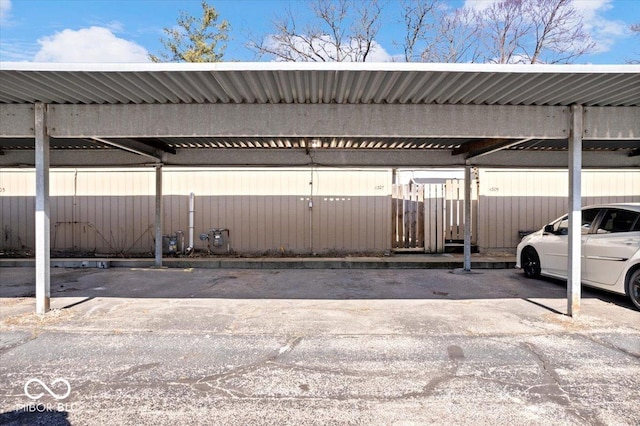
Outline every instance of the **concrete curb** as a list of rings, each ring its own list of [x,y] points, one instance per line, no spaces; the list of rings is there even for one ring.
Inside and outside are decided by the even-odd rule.
[[[163,259],[163,266],[170,268],[237,269],[454,269],[463,267],[462,258],[437,256],[431,257],[423,257],[399,258],[251,258],[201,258],[197,259],[183,258],[169,258]],[[115,259],[111,258],[97,259],[51,259],[51,267],[58,268],[97,268],[104,269],[112,267],[127,268],[149,268],[154,266],[154,259]],[[515,257],[492,258],[488,257],[472,259],[471,269],[509,269],[515,267]],[[35,259],[0,259],[0,267],[35,267]]]

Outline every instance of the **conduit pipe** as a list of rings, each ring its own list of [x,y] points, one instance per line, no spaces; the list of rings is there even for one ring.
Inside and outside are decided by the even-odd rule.
[[[188,227],[188,246],[184,253],[188,254],[193,253],[194,249],[194,233],[195,211],[195,194],[191,191],[189,198],[189,213],[188,218],[189,222]]]

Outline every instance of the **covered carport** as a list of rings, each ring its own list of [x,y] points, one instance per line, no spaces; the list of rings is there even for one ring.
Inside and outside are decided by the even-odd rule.
[[[162,266],[162,166],[318,166],[422,168],[459,166],[464,168],[468,184],[472,167],[525,167],[568,168],[569,177],[569,268],[567,313],[574,316],[580,308],[580,175],[582,168],[636,168],[640,166],[640,66],[586,66],[427,64],[311,64],[251,63],[191,64],[59,64],[1,63],[0,68],[0,167],[36,167],[36,311],[41,314],[49,311],[50,281],[49,167],[150,166],[156,169],[155,236],[155,265]],[[465,220],[465,271],[470,269],[470,220]],[[465,199],[469,202],[470,187],[467,183]]]

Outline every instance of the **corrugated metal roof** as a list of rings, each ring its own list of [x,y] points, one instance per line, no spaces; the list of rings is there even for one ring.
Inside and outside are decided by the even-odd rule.
[[[640,65],[503,65],[469,64],[239,63],[192,64],[46,64],[0,62],[0,104],[27,104],[37,102],[53,104],[193,104],[430,104],[560,106],[579,104],[586,106],[640,106]],[[180,150],[199,149],[236,149],[309,150],[338,149],[387,151],[391,150],[450,151],[455,155],[464,154],[483,155],[483,144],[477,139],[367,137],[277,138],[271,137],[167,138],[111,139],[107,145],[97,139],[50,138],[51,149],[86,150],[98,153],[118,147],[130,147],[151,152],[157,149],[173,154]],[[535,139],[505,144],[503,149],[514,151],[563,151],[567,149],[567,140],[541,140]],[[630,155],[638,154],[637,141],[606,141],[584,140],[583,151],[624,151]],[[0,138],[0,154],[4,151],[34,149],[34,139]]]
[[[281,103],[396,104],[554,105],[580,104],[586,106],[640,106],[640,65],[505,65],[471,64],[366,64],[251,63],[191,64],[60,64],[0,63],[0,103],[104,104],[131,103],[238,103],[277,104]]]

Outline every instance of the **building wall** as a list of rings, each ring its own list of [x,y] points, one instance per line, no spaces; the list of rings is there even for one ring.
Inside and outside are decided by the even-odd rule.
[[[196,249],[207,246],[196,237],[211,228],[230,228],[232,248],[238,252],[260,252],[271,250],[305,253],[334,251],[365,252],[389,250],[391,242],[391,170],[353,170],[317,169],[312,170],[252,169],[235,170],[221,169],[167,169],[163,171],[164,234],[182,230],[187,234],[189,193],[194,192],[196,197],[196,213],[195,217]],[[155,174],[151,169],[119,170],[110,169],[100,170],[79,169],[75,170],[53,170],[51,174],[51,245],[53,250],[64,251],[128,254],[153,251]],[[35,238],[33,233],[34,213],[35,177],[33,170],[0,169],[0,249],[33,249]]]
[[[50,181],[51,250],[105,253],[132,253],[149,251],[153,244],[154,200],[155,183],[153,171],[144,170],[122,171],[56,170],[51,172]],[[5,170],[0,170],[0,235],[0,249],[30,250],[34,248],[35,174],[32,170]]]
[[[568,172],[560,170],[519,170],[487,169],[479,171],[479,181],[478,244],[480,251],[514,249],[519,242],[519,231],[531,231],[538,230],[551,221],[565,214],[568,207]],[[640,170],[619,170],[615,171],[589,170],[582,172],[582,188],[583,206],[594,204],[621,202],[640,202]]]
[[[285,170],[281,169],[167,169],[163,171],[164,234],[182,230],[187,234],[189,192],[196,194],[195,248],[207,248],[196,236],[212,228],[230,228],[232,249],[244,253],[273,250],[300,253],[336,251],[365,252],[390,250],[392,237],[391,200],[391,170],[314,169]],[[51,174],[51,244],[53,250],[118,254],[153,252],[154,243],[154,204],[155,178],[153,169],[116,170],[112,169],[54,169]],[[481,251],[513,250],[519,241],[519,231],[534,231],[567,211],[568,183],[567,171],[486,169],[479,172],[479,186],[477,243]],[[31,250],[34,246],[34,213],[35,175],[34,170],[0,169],[0,250]],[[590,171],[582,173],[583,205],[613,202],[640,202],[640,170]]]

